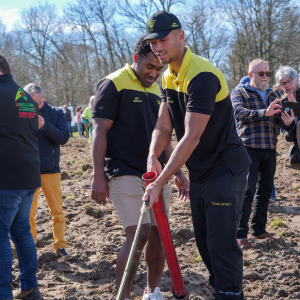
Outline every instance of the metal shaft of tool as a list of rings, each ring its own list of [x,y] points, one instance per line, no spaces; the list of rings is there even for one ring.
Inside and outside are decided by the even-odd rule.
[[[147,207],[149,204],[149,200],[145,201],[141,209],[141,214],[139,220],[134,238],[130,252],[125,269],[116,299],[119,300],[120,300],[122,295],[125,284],[130,268],[132,260],[134,254],[138,239],[141,228],[145,215],[145,214],[147,211]]]

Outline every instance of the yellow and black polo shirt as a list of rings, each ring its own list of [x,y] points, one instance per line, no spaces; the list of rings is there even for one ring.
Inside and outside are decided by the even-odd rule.
[[[241,140],[236,133],[233,111],[226,80],[222,72],[209,61],[192,53],[188,46],[177,77],[171,66],[163,73],[161,86],[162,102],[167,102],[172,122],[175,129],[178,141],[182,138],[185,132],[184,121],[186,112],[200,113],[210,115],[210,119],[197,147],[196,147],[186,164],[189,170],[190,178],[191,181],[200,182],[224,175],[230,170],[234,175],[244,171],[250,163],[249,157]]]
[[[108,180],[113,176],[133,175],[141,177],[147,170],[147,159],[152,133],[157,121],[160,102],[160,90],[155,82],[150,88],[143,87],[128,64],[127,63],[126,66],[109,75],[100,81],[98,85],[93,107],[92,117],[109,119],[114,121],[107,138],[107,145],[105,173]],[[158,159],[162,164],[166,163],[164,154]]]

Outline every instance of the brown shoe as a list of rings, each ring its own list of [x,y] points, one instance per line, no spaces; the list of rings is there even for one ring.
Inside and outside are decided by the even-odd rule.
[[[268,238],[273,239],[279,239],[282,237],[275,235],[270,234],[272,233],[266,232],[264,234],[257,236],[255,236],[255,238],[260,239],[264,239]]]
[[[251,249],[251,246],[247,238],[243,238],[245,239],[237,239],[237,241],[243,251],[246,250]]]
[[[26,291],[19,291],[14,294],[14,299],[32,300],[42,300],[43,298],[40,292],[38,287],[36,287]]]
[[[64,248],[60,248],[56,251],[56,255],[60,256],[63,260],[71,260],[74,258],[69,254],[68,254]]]

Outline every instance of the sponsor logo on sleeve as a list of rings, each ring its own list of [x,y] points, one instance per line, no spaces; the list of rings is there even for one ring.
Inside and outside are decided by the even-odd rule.
[[[19,88],[16,95],[15,100],[16,101],[20,99],[21,98],[25,99],[27,102],[27,98],[25,92],[20,88]]]
[[[169,99],[171,98],[169,97],[167,97],[167,103],[173,103],[173,101]]]

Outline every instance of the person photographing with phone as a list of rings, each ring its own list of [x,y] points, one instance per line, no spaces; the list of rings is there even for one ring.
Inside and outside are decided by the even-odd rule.
[[[252,162],[249,169],[248,180],[248,184],[243,206],[243,212],[237,235],[238,242],[243,250],[251,249],[247,236],[249,230],[248,223],[252,210],[252,202],[253,204],[253,215],[251,225],[252,230],[251,234],[259,239],[272,238],[279,238],[266,231],[267,213],[269,201],[273,186],[273,180],[276,168],[277,125],[286,130],[293,127],[293,117],[286,112],[281,112],[280,100],[276,92],[268,88],[271,74],[268,63],[260,59],[256,59],[249,63],[249,71],[250,83],[236,87],[232,92],[232,101],[238,134],[241,138],[245,145]]]
[[[281,66],[277,71],[275,77],[277,82],[283,89],[286,95],[288,101],[295,106],[296,103],[300,105],[300,97],[299,80],[298,75],[295,69],[289,66]],[[283,121],[285,118],[293,121],[291,126],[292,127],[285,131],[284,136],[285,140],[289,142],[293,142],[295,147],[299,150],[297,138],[297,134],[299,135],[300,132],[299,127],[300,125],[298,121],[299,117],[298,111],[295,110],[296,114],[296,117],[293,109],[290,109],[290,115],[286,116],[285,114],[282,114]],[[293,168],[293,164],[291,160],[291,164]],[[291,156],[291,151],[290,154]]]

